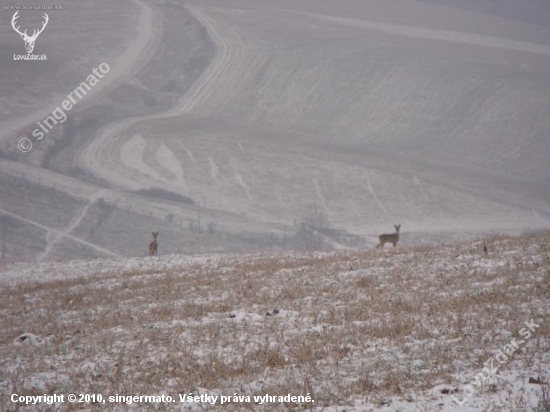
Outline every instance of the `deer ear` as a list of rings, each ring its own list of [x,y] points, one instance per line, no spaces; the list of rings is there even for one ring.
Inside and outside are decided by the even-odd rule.
[[[25,35],[23,34],[21,34],[21,37],[24,41],[25,39]]]

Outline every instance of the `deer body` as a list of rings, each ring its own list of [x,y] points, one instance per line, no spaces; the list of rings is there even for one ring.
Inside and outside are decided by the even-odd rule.
[[[158,232],[152,232],[153,240],[149,245],[149,254],[150,256],[157,255],[158,245],[157,240]]]
[[[398,225],[394,225],[395,229],[396,229],[396,233],[392,234],[383,234],[379,236],[379,243],[376,248],[383,248],[385,243],[392,243],[395,248],[399,240],[399,230],[401,225],[400,224]]]

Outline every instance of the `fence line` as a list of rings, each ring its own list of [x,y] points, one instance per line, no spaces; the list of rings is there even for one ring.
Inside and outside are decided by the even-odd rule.
[[[127,199],[118,198],[113,196],[99,198],[106,204],[112,206],[118,209],[142,215],[142,216],[161,220],[173,226],[178,227],[184,231],[184,223],[189,223],[189,229],[192,233],[198,231],[202,233],[203,231],[197,228],[197,218],[186,215],[175,214],[171,212],[166,212],[162,210],[153,210],[135,205],[126,201]],[[20,178],[26,182],[37,184],[46,187],[54,188],[54,190],[68,193],[72,198],[80,198],[74,192],[74,187],[69,185],[65,186],[64,184],[44,176],[35,177],[24,172],[9,174],[15,184]],[[207,229],[203,233],[213,233],[213,229]],[[213,228],[217,226],[215,222],[210,222],[210,224],[214,223]]]
[[[161,211],[150,210],[142,207],[137,207],[131,203],[127,203],[120,198],[115,198],[101,197],[102,201],[106,204],[114,207],[118,209],[128,211],[148,217],[158,219],[162,219],[165,223],[169,223],[178,227],[183,228],[183,222],[186,221],[186,217],[182,216],[178,216],[171,212],[164,213]],[[66,186],[48,178],[28,176],[24,171],[19,176],[11,174],[14,184],[20,179],[30,183],[34,183],[46,187],[50,187],[58,191],[62,191],[66,192],[73,197],[78,197],[71,194],[71,186]]]

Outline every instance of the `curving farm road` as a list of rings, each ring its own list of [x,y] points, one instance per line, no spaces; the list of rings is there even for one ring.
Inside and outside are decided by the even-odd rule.
[[[412,39],[430,40],[426,54],[430,59],[432,52],[436,56],[434,42],[438,48],[456,45],[478,52],[512,50],[521,62],[527,54],[543,59],[550,54],[550,47],[539,44],[459,31],[430,29],[408,25],[384,23],[368,20],[286,10],[277,10],[281,14],[269,15],[268,23],[255,21],[262,15],[251,10],[247,16],[252,23],[250,27],[239,25],[233,14],[240,15],[242,11],[198,3],[184,6],[204,29],[216,48],[213,58],[175,105],[162,113],[127,118],[104,125],[90,141],[75,154],[74,163],[84,170],[108,183],[111,190],[102,193],[108,197],[125,200],[133,206],[155,211],[159,207],[174,207],[155,204],[154,200],[130,195],[116,189],[133,190],[156,187],[180,193],[194,191],[193,197],[200,200],[201,189],[186,190],[186,186],[194,183],[201,172],[218,181],[212,192],[224,184],[226,190],[236,189],[242,197],[242,204],[248,215],[271,221],[271,193],[264,193],[263,176],[254,176],[254,170],[261,169],[262,156],[255,156],[255,147],[243,149],[240,141],[231,141],[240,148],[247,163],[241,165],[224,151],[218,157],[193,145],[189,138],[190,149],[184,148],[192,166],[185,170],[181,167],[185,154],[172,152],[167,141],[144,134],[140,136],[140,129],[146,129],[158,119],[177,118],[175,122],[167,122],[166,127],[177,125],[178,129],[185,127],[188,118],[219,118],[221,103],[233,102],[242,103],[240,114],[252,107],[252,112],[242,116],[244,130],[257,119],[282,121],[276,127],[283,129],[316,110],[308,121],[324,123],[320,113],[331,113],[332,103],[328,102],[325,107],[315,101],[326,102],[338,85],[348,86],[338,75],[340,70],[358,79],[365,77],[360,69],[335,64],[328,59],[324,60],[319,52],[322,42],[326,40],[336,56],[342,56],[338,52],[344,41],[351,46],[361,46],[360,41],[354,41],[354,36],[363,31],[376,36],[372,41],[376,46],[369,50],[375,52],[387,43],[378,44],[378,40],[398,39],[397,46]],[[519,205],[506,203],[506,199],[514,200],[514,196],[492,200],[493,189],[484,191],[475,186],[476,192],[469,186],[451,186],[446,167],[441,177],[433,178],[434,168],[425,174],[419,173],[420,178],[414,177],[414,190],[409,190],[410,178],[403,179],[403,192],[396,190],[398,202],[393,199],[393,192],[388,195],[377,189],[383,186],[385,175],[369,175],[355,186],[349,183],[354,199],[349,200],[350,227],[357,228],[357,218],[367,221],[366,213],[358,211],[354,204],[370,204],[376,211],[372,219],[386,220],[398,212],[405,216],[421,216],[421,205],[434,202],[433,190],[453,194],[462,200],[464,191],[472,194],[470,203],[453,204],[449,209],[467,215],[472,204],[483,212],[491,209],[493,204],[511,208]],[[340,99],[343,107],[374,108],[371,113],[373,125],[380,130],[387,130],[388,114],[410,106],[411,117],[423,111],[417,110],[422,101],[414,95],[427,98],[424,94],[415,92],[424,90],[424,75],[411,80],[398,72],[410,67],[396,60],[392,63],[393,49],[387,62],[380,67],[395,69],[394,78],[385,69],[369,66],[376,85],[357,83],[357,91],[351,89],[350,96],[371,92],[376,96],[382,96],[387,104],[373,105],[361,96],[357,96],[357,102],[348,100],[335,92],[335,100]],[[337,182],[351,182],[363,167],[364,158],[348,169],[330,169],[333,164],[325,160],[330,156],[316,158],[304,156],[300,150],[283,159],[272,156],[274,164],[289,173],[304,176],[313,170],[311,195],[320,202],[328,215],[337,217],[343,226],[347,212],[330,200],[330,195],[342,193],[346,189]],[[153,10],[138,0],[134,0],[140,7],[141,13],[139,19],[140,33],[128,47],[118,63],[112,67],[108,80],[102,87],[122,77],[126,79],[148,67],[152,57],[160,43],[163,29]],[[275,25],[288,19],[299,22],[300,30],[296,33],[304,33],[315,41],[313,52],[302,55],[301,42],[284,39],[272,46],[272,37],[255,39],[257,24],[263,31],[262,23]],[[291,215],[306,197],[298,190],[295,197],[284,193],[285,180],[280,181],[281,187],[273,187],[275,201]],[[507,103],[506,96],[499,82],[487,81],[487,87],[479,87],[464,97],[481,105],[498,90],[503,94],[498,97]],[[356,126],[362,124],[357,110],[335,116],[335,124],[348,127],[352,136]],[[411,162],[389,170],[392,185],[399,186],[391,172],[405,170],[409,164],[421,171],[426,168],[412,158]],[[433,124],[435,119],[427,117],[425,124],[414,122],[405,116],[403,122],[421,127]],[[209,207],[234,212],[239,207],[213,205],[209,198]],[[423,189],[425,175],[430,175],[433,191]],[[258,88],[250,81],[264,74],[263,82]],[[253,106],[254,98],[242,93],[246,92],[257,93],[259,103]],[[51,236],[51,241],[42,258],[46,256],[57,240]],[[468,117],[468,111],[457,107],[459,116]],[[393,89],[388,85],[396,79],[401,87]],[[319,23],[327,25],[327,29],[318,34]],[[482,66],[476,74],[482,79],[485,70]],[[317,88],[317,84],[326,83],[335,87]],[[333,146],[327,145],[326,153],[332,154]],[[396,204],[401,201],[402,206],[392,208],[392,200]],[[388,156],[389,160],[400,160],[399,156]],[[469,184],[471,175],[465,175],[464,181]],[[434,96],[444,93],[438,90],[432,90]],[[319,142],[319,154],[326,151]],[[175,212],[186,214],[189,210],[179,209]],[[443,82],[436,79],[434,85],[439,87]],[[267,35],[284,33],[279,29]],[[88,187],[87,192],[100,189],[95,187]],[[83,208],[80,219],[86,214],[87,208]],[[7,166],[0,161],[0,171]],[[313,32],[302,32],[302,26]],[[299,168],[290,167],[292,163],[299,164]],[[417,191],[421,200],[411,201],[416,198]],[[69,234],[75,223],[64,233]],[[411,65],[417,64],[419,60],[413,59]],[[83,181],[80,190],[88,186]],[[503,104],[503,113],[509,108]],[[191,177],[184,176],[184,172],[189,172]],[[508,93],[514,96],[515,88]],[[86,200],[93,194],[86,193]],[[344,147],[342,154],[348,155]],[[462,177],[455,177],[459,183]],[[442,187],[451,189],[444,192]],[[397,132],[390,136],[400,136]],[[268,70],[262,72],[264,65]]]
[[[70,232],[81,222],[89,208],[99,196],[109,195],[114,199],[123,197],[118,195],[113,197],[111,191],[102,190],[94,185],[54,172],[26,164],[2,159],[0,163],[0,172],[12,175],[27,177],[36,182],[42,178],[42,183],[49,186],[57,184],[58,189],[68,193],[78,198],[87,198],[90,202],[65,231],[61,231],[47,227],[31,220],[4,210],[0,210],[4,214],[8,215],[46,230],[50,236],[45,250],[38,256],[38,260],[43,260],[60,240],[67,238],[87,246],[101,253],[113,256],[119,255],[92,243],[71,235]],[[140,12],[137,22],[137,27],[141,27],[135,38],[127,46],[125,50],[115,62],[110,62],[111,69],[108,76],[91,91],[86,95],[86,102],[92,101],[92,97],[119,80],[122,76],[126,76],[148,62],[161,37],[162,29],[159,23],[160,22],[153,10],[141,0],[133,0],[139,8]],[[53,108],[45,108],[4,124],[0,134],[0,140],[13,137],[17,130],[50,114]]]
[[[139,29],[136,36],[127,46],[125,50],[115,62],[107,61],[111,68],[108,75],[92,89],[86,95],[86,102],[90,102],[93,98],[119,80],[122,76],[126,76],[130,71],[134,71],[150,58],[151,53],[158,43],[161,33],[160,26],[155,23],[155,14],[151,8],[141,0],[131,0],[138,6],[140,13],[136,25]],[[39,109],[31,113],[2,124],[2,128],[0,131],[0,142],[5,139],[10,138],[15,139],[14,134],[20,129],[45,118],[58,106],[58,102],[54,106]],[[102,62],[97,62],[93,65],[96,66]]]
[[[246,62],[247,47],[245,41],[236,29],[215,20],[199,7],[186,7],[205,28],[216,46],[216,53],[212,62],[175,106],[164,112],[151,115],[128,118],[104,127],[98,132],[98,136],[78,153],[76,162],[80,167],[120,188],[133,190],[149,186],[157,186],[166,187],[168,183],[160,178],[157,174],[149,173],[146,167],[139,168],[129,167],[121,159],[124,146],[134,136],[130,129],[138,123],[156,119],[175,117],[201,110],[207,110],[208,103],[216,101],[210,98],[214,92],[218,92],[222,84],[226,86],[243,74],[242,69]],[[135,172],[139,172],[139,184],[136,178]]]
[[[144,138],[139,135],[137,125],[142,125],[151,120],[181,116],[187,114],[198,113],[202,116],[207,116],[225,96],[233,91],[232,85],[248,75],[253,78],[251,63],[253,59],[246,37],[239,32],[237,26],[231,25],[224,19],[215,14],[228,12],[196,5],[186,7],[206,30],[216,46],[216,55],[208,67],[174,107],[162,113],[125,119],[105,126],[92,141],[77,154],[75,161],[79,166],[117,187],[132,190],[154,186],[168,189],[181,190],[181,179],[170,180],[160,168],[151,168],[155,161],[146,157],[154,155],[155,150],[147,152],[137,150],[136,142],[143,145]],[[285,10],[280,11],[304,16],[310,19],[325,20],[338,25],[351,26],[405,38],[425,39],[491,49],[502,49],[542,55],[550,55],[550,46],[485,35],[453,31],[438,30],[404,25],[393,24]],[[124,162],[124,150],[131,150],[132,154],[142,158],[140,162]],[[152,144],[159,145],[159,141]]]

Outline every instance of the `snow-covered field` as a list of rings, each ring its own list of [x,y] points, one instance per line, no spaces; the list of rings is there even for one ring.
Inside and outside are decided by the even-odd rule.
[[[13,12],[3,7],[0,41],[0,411],[130,410],[367,411],[550,411],[550,6],[541,0],[496,1],[470,0],[92,0],[65,5],[62,11],[50,11],[49,24],[36,43],[36,53],[48,55],[47,61],[13,60],[25,44],[9,24]],[[103,61],[111,71],[39,142],[31,132]],[[397,249],[374,250],[378,235],[396,223],[403,225]],[[10,400],[14,396],[65,395],[65,402],[24,407]],[[172,395],[174,403],[128,403],[119,397]],[[19,22],[26,28],[41,22],[43,12],[23,10]],[[159,231],[159,256],[145,257],[151,231]],[[21,154],[16,145],[23,136],[32,139],[33,151]],[[68,403],[68,394],[83,396],[84,403]],[[211,402],[189,402],[189,394]],[[299,403],[284,396],[299,396],[308,401]],[[284,397],[265,403],[265,395]],[[310,254],[291,250],[325,250]]]
[[[171,256],[21,263],[0,266],[0,397],[2,411],[18,411],[10,395],[78,394],[101,394],[107,403],[36,405],[20,410],[141,410],[198,411],[202,410],[427,411],[550,411],[548,387],[550,360],[550,232],[519,237],[495,237],[433,247],[402,247],[380,250],[302,254],[208,255],[195,257]],[[173,403],[111,403],[108,396],[171,395]],[[299,404],[291,402],[257,403],[253,396],[310,396],[315,402]],[[216,404],[180,402],[179,395],[218,396]],[[220,405],[222,395],[232,398],[236,394],[245,402]]]
[[[537,0],[524,0],[520,9],[507,3],[495,11],[492,1],[342,0],[337,7],[329,0],[284,0],[186,1],[128,0],[115,3],[95,0],[52,12],[49,25],[36,43],[37,52],[48,54],[47,62],[12,61],[24,45],[7,21],[0,28],[2,74],[0,81],[0,172],[3,180],[18,177],[63,193],[59,197],[39,191],[29,198],[26,190],[0,198],[0,212],[10,217],[9,235],[18,245],[5,253],[12,260],[109,255],[136,255],[146,240],[127,245],[137,227],[146,235],[168,221],[179,234],[170,251],[179,251],[184,240],[199,246],[188,253],[234,251],[235,239],[255,235],[264,239],[287,237],[312,204],[324,213],[330,227],[370,241],[396,223],[402,223],[409,233],[477,233],[550,229],[550,85],[550,8]],[[67,121],[54,127],[42,141],[33,141],[33,150],[25,155],[17,150],[18,139],[31,136],[32,130],[102,61],[112,69],[67,115]],[[133,214],[112,213],[107,226],[117,229],[100,239],[101,225],[91,222],[97,199]],[[189,228],[195,223],[198,204],[204,219],[227,237],[197,239]],[[135,192],[152,188],[187,197],[192,202],[184,204]],[[68,193],[80,205],[67,212],[56,207]],[[28,12],[21,19],[29,26],[42,15]],[[267,240],[259,250],[286,249]],[[43,224],[40,213],[59,224]],[[31,225],[33,236],[22,236]]]
[[[519,222],[526,227],[548,227],[550,214],[547,179],[549,175],[547,127],[548,94],[547,77],[550,72],[550,30],[453,9],[401,0],[393,5],[375,0],[365,6],[353,1],[338,10],[318,2],[303,2],[298,5],[243,1],[233,3],[210,1],[186,6],[188,11],[206,30],[217,50],[209,65],[177,103],[167,111],[127,119],[105,126],[94,140],[79,151],[77,165],[120,188],[137,189],[153,186],[184,193],[216,209],[245,214],[257,222],[285,223],[295,218],[308,204],[317,203],[337,227],[362,233],[379,229],[389,219],[405,220],[409,225],[437,230],[462,229],[466,219],[484,229],[507,228]],[[408,13],[397,22],[396,10],[398,2]],[[453,21],[444,28],[437,19]]]

